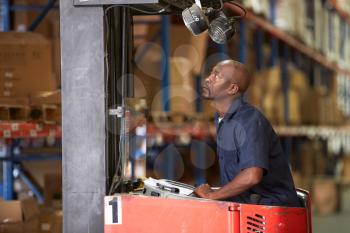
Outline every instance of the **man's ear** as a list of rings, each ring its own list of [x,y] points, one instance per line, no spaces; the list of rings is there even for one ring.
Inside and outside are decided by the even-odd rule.
[[[237,94],[239,91],[239,86],[236,84],[232,83],[231,85],[230,83],[230,86],[228,90],[228,94],[233,95]]]

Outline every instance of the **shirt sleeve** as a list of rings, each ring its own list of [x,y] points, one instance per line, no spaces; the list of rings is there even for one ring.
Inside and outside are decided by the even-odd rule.
[[[240,170],[252,167],[259,167],[264,169],[264,174],[267,174],[269,167],[269,132],[268,128],[263,120],[258,118],[254,118],[246,121],[241,129],[244,130],[245,139],[243,140],[239,149],[239,166]]]

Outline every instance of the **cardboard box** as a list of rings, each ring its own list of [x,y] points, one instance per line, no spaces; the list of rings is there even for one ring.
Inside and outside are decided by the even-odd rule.
[[[61,87],[61,63],[60,46],[60,39],[53,39],[52,42],[52,49],[53,49],[52,53],[53,69],[53,74],[54,72],[57,87]]]
[[[153,111],[160,111],[161,109],[161,61],[161,56],[160,47],[154,43],[143,56],[140,55],[147,45],[143,45],[139,46],[136,52],[135,57],[134,82],[134,88],[135,98],[145,98],[147,103],[147,108]]]
[[[63,213],[60,209],[59,211],[55,211],[54,216],[54,221],[52,229],[52,233],[62,233],[63,231]]]
[[[293,89],[289,89],[288,92],[288,112],[289,114],[288,119],[288,123],[295,125],[300,125],[301,123],[301,97],[298,90]]]
[[[190,61],[184,57],[174,57],[170,59],[170,83],[169,87],[170,103],[170,108],[171,112],[180,113],[184,113],[189,114],[194,112],[195,100],[196,96],[196,92],[194,88],[194,83],[192,78],[191,71],[192,66]]]
[[[339,188],[335,181],[333,179],[329,178],[318,178],[313,181],[312,190],[312,196],[311,200],[313,201],[313,206],[316,212],[321,215],[327,215],[332,214],[338,211],[339,210],[340,196]]]
[[[271,124],[276,125],[280,125],[285,123],[284,116],[284,98],[283,93],[281,91],[274,93],[275,92],[270,92],[266,93],[263,99],[262,103],[262,107],[264,114],[271,123]]]
[[[191,74],[197,75],[201,73],[206,56],[208,37],[207,33],[203,33],[197,36],[193,36],[187,28],[182,25],[171,25],[169,34],[173,36],[170,37],[170,56],[175,57],[183,57],[188,59],[190,67]]]
[[[4,96],[8,97],[15,96],[25,96],[31,93],[41,91],[51,91],[56,89],[56,85],[52,70],[52,64],[51,43],[40,35],[33,33],[4,32],[0,34],[0,96]]]
[[[46,174],[44,178],[44,193],[45,205],[50,206],[57,209],[61,209],[62,201],[62,174]]]
[[[34,199],[28,199],[20,201],[6,201],[0,200],[0,232],[13,233],[26,233],[30,232],[37,233],[39,229],[39,209],[37,203]]]
[[[350,184],[350,155],[346,155],[344,158],[343,163],[343,182],[347,184]]]
[[[263,74],[262,75],[264,80],[266,84],[263,86],[266,91],[271,92],[278,92],[282,90],[281,75],[279,66],[275,68],[273,68],[262,71]]]
[[[39,232],[42,233],[62,233],[62,211],[60,210],[55,210],[51,208],[43,207],[40,210],[40,214],[39,221],[40,219],[39,226]]]
[[[303,97],[308,93],[309,89],[309,83],[308,85],[307,79],[304,73],[303,72],[299,70],[294,68],[290,68],[289,71],[289,88],[291,88],[297,91]]]
[[[301,163],[301,176],[303,177],[307,177],[309,178],[314,176],[315,172],[315,156],[319,156],[312,145],[310,144],[312,143],[306,143],[301,145],[299,150]]]
[[[52,15],[49,19],[51,23],[52,31],[52,39],[55,40],[59,40],[60,38],[60,18],[58,13],[56,13]]]
[[[302,122],[305,124],[309,124],[316,125],[320,123],[320,115],[319,117],[320,108],[321,94],[319,90],[310,88],[306,95],[301,104],[301,112]]]
[[[265,82],[265,78],[262,73],[263,72],[255,72],[254,75],[246,94],[248,97],[249,103],[258,108],[258,109],[262,109],[262,100],[265,93],[266,93],[264,88]]]
[[[0,97],[0,105],[15,105],[28,106],[29,102],[29,98],[27,97],[18,97],[14,98],[8,97]]]

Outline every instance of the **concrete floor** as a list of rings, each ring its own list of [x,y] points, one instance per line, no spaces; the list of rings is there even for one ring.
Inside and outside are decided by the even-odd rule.
[[[314,216],[313,219],[313,233],[334,233],[332,232],[341,233],[349,233],[350,231],[350,213],[345,214],[343,213],[339,213],[341,214],[336,214],[328,216]]]
[[[332,232],[341,233],[350,233],[350,187],[348,187],[342,191],[341,196],[341,211],[338,213],[326,216],[320,216],[316,214],[313,214],[313,233],[334,233]]]

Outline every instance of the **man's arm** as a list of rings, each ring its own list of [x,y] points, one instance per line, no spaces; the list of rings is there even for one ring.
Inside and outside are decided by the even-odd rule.
[[[241,171],[233,180],[223,187],[216,191],[213,191],[208,184],[202,185],[197,188],[195,192],[198,196],[204,198],[217,200],[224,199],[236,196],[244,192],[254,186],[260,182],[263,176],[263,168],[257,167],[250,167],[252,168],[247,168]]]

